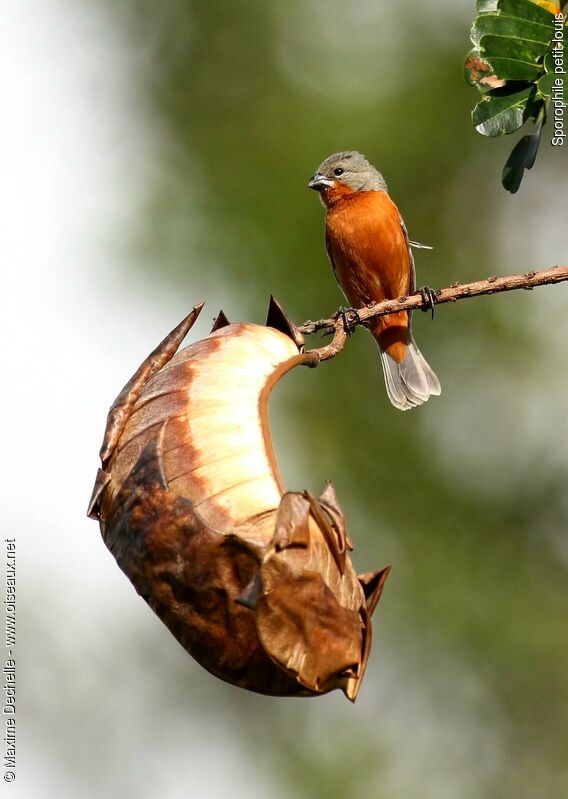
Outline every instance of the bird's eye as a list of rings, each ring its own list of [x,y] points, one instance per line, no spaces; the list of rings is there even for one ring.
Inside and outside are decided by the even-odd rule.
[[[338,177],[344,174],[344,170],[342,167],[338,167],[333,170],[334,175]]]

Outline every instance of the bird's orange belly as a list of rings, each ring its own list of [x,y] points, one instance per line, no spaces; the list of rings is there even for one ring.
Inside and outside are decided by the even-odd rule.
[[[367,192],[342,203],[329,211],[327,218],[327,234],[330,251],[338,282],[349,302],[356,308],[409,294],[412,282],[412,268],[407,241],[402,228],[401,219],[396,207],[385,192]],[[399,362],[404,359],[409,338],[409,314],[404,312],[374,319],[368,326],[382,349]]]

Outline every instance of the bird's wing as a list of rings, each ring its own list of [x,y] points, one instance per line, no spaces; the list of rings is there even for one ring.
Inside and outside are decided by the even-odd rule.
[[[340,286],[337,274],[336,268],[333,257],[332,250],[328,234],[326,230],[325,241],[325,245],[328,257],[332,267],[335,278]]]
[[[400,222],[401,226],[407,246],[411,268],[410,294],[415,291],[416,275],[415,264],[411,246],[412,243],[409,238],[408,232],[402,217],[400,217]]]

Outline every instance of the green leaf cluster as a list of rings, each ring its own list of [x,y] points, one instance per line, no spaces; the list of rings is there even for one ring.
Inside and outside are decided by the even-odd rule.
[[[471,30],[471,40],[475,47],[467,55],[464,67],[465,81],[478,89],[482,95],[472,112],[472,120],[477,131],[483,135],[494,137],[512,133],[519,129],[529,118],[539,126],[535,134],[523,138],[513,150],[503,172],[503,184],[511,193],[518,190],[525,169],[530,169],[534,163],[550,97],[554,75],[551,48],[554,32],[554,13],[530,0],[477,0],[477,15]],[[568,29],[564,25],[564,48],[568,49]]]
[[[465,64],[465,79],[471,86],[476,86],[483,95],[473,111],[472,118],[477,130],[484,135],[497,136],[514,132],[530,117],[536,120],[545,100],[545,95],[540,93],[538,82],[545,73],[544,58],[549,50],[554,31],[554,14],[528,0],[498,0],[494,2],[479,0],[477,7],[478,15],[472,26],[471,37],[474,47],[468,54]]]

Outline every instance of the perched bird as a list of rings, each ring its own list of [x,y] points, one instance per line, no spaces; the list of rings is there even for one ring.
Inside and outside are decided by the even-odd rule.
[[[322,162],[307,186],[319,192],[326,209],[326,248],[338,283],[350,304],[356,308],[409,294],[415,290],[415,271],[410,239],[400,213],[389,195],[384,177],[357,151],[344,151],[332,155]],[[407,410],[422,404],[432,395],[440,395],[441,389],[437,377],[416,346],[411,329],[411,311],[403,311],[369,320],[366,324],[378,344],[389,399],[397,409]]]

